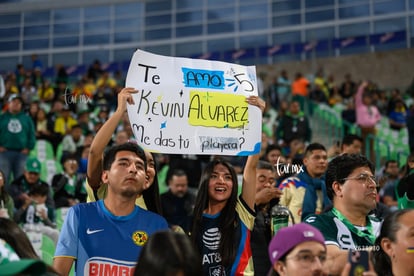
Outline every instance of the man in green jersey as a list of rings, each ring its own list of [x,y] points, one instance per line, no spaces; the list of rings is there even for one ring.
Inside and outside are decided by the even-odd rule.
[[[361,155],[349,154],[344,154],[335,158],[329,163],[326,174],[326,188],[328,197],[333,201],[333,208],[323,214],[308,216],[305,221],[320,230],[324,236],[327,249],[327,261],[324,265],[324,272],[330,275],[339,275],[347,262],[348,252],[349,249],[360,250],[372,250],[377,236],[378,236],[381,225],[381,220],[367,215],[376,207],[377,189],[377,183],[374,177],[375,168],[371,162],[365,157]]]

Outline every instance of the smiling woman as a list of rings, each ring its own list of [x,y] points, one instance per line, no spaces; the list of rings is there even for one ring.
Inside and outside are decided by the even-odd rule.
[[[203,275],[254,275],[254,270],[250,242],[251,232],[254,226],[255,214],[254,210],[256,187],[256,167],[259,160],[259,153],[248,157],[244,168],[241,194],[238,198],[238,183],[236,171],[231,164],[223,160],[215,159],[206,166],[202,174],[194,209],[191,239],[195,247],[202,257]],[[251,96],[244,100],[249,104],[259,107],[263,113],[266,104],[258,96]]]
[[[253,228],[254,220],[255,176],[255,170],[259,155],[248,156],[244,171],[243,180],[242,193],[240,197],[237,197],[238,187],[237,176],[233,167],[228,163],[219,159],[214,160],[207,165],[201,177],[199,190],[195,204],[193,225],[192,230],[192,241],[202,257],[202,262],[204,275],[241,275],[253,271],[250,246],[250,232]],[[243,252],[240,254],[235,254],[238,252]]]

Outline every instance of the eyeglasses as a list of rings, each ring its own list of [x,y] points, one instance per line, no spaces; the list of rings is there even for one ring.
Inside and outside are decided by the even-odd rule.
[[[307,267],[311,266],[315,261],[316,263],[316,260],[317,258],[322,265],[326,260],[327,258],[326,252],[318,255],[314,255],[313,253],[309,252],[301,252],[297,254],[297,255],[289,257],[286,257],[286,260],[291,259],[293,259],[302,265],[302,266]]]
[[[368,184],[369,182],[373,183],[377,186],[378,186],[377,181],[375,177],[375,176],[370,175],[366,174],[360,174],[354,177],[343,178],[342,181],[352,180],[356,180],[356,181],[364,183],[364,184]]]

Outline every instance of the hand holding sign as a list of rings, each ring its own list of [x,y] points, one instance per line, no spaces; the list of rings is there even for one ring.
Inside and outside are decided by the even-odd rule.
[[[132,94],[134,94],[138,92],[139,91],[135,89],[130,87],[126,87],[119,92],[118,97],[118,104],[117,109],[123,112],[127,111],[127,103],[132,105],[135,104]]]
[[[126,86],[139,90],[131,95],[135,104],[127,106],[128,114],[135,137],[139,143],[147,150],[155,152],[183,154],[183,153],[198,154],[249,155],[260,152],[261,132],[261,111],[252,105],[264,107],[257,96],[257,84],[255,68],[222,62],[160,56],[138,50],[133,55],[126,80]]]

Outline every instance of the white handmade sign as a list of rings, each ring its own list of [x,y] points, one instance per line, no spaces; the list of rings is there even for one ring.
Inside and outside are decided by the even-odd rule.
[[[257,83],[255,67],[222,62],[184,58],[176,58],[152,54],[138,49],[132,57],[126,80],[126,87],[136,88],[139,92],[134,97],[135,105],[128,105],[128,114],[136,140],[145,149],[153,152],[183,154],[243,155],[255,154],[260,151],[262,119],[260,108],[246,103],[246,97],[257,94]]]

